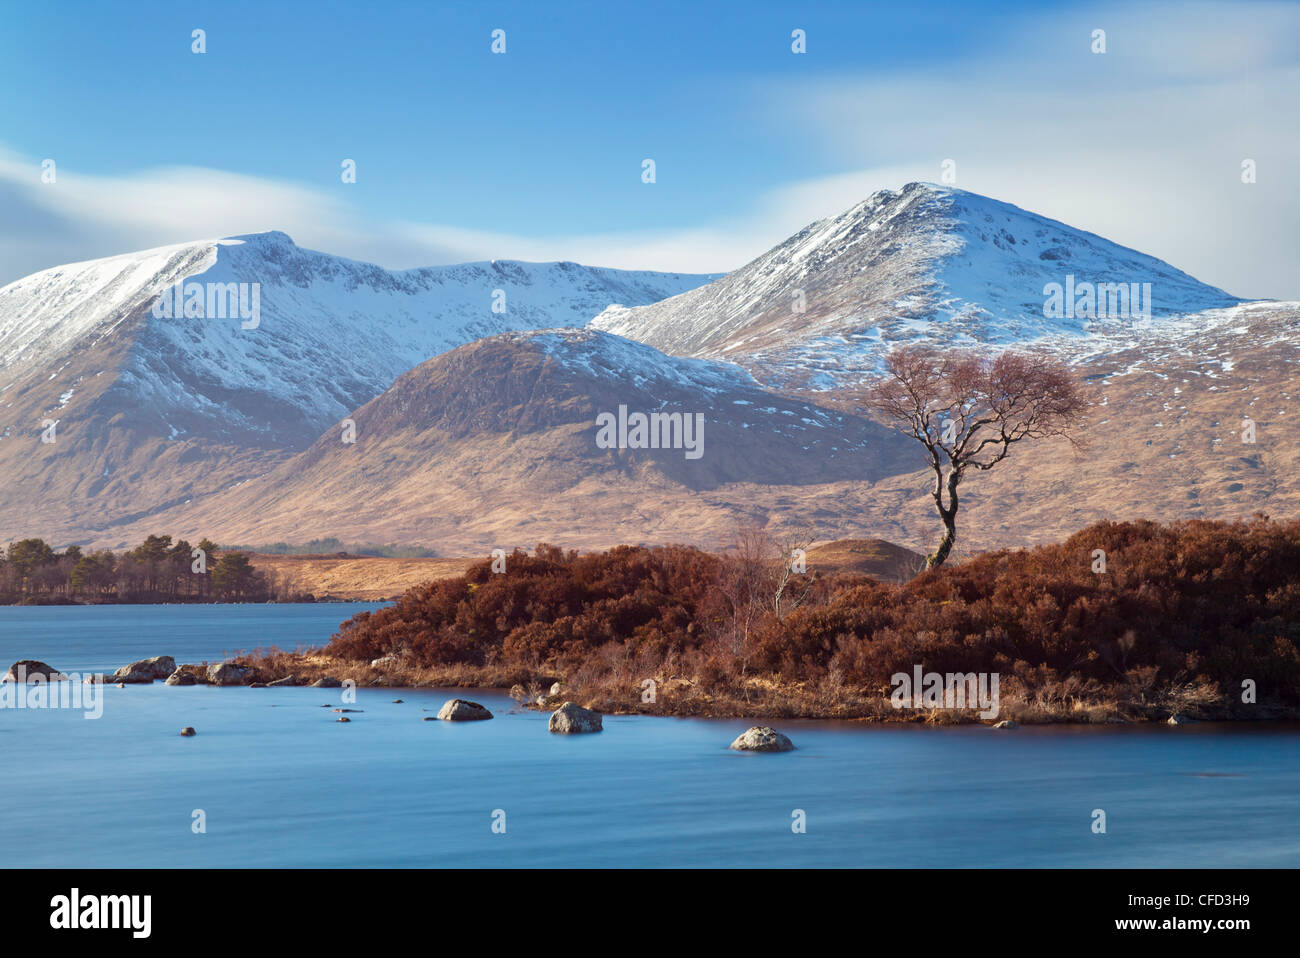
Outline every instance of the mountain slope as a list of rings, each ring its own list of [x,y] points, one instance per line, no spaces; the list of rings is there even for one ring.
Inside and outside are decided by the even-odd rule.
[[[284,233],[272,232],[148,251],[46,270],[0,289],[0,396],[34,376],[57,384],[75,400],[78,383],[56,373],[62,363],[117,336],[130,337],[130,349],[117,373],[113,401],[127,414],[149,418],[162,435],[193,435],[254,445],[303,447],[331,422],[375,396],[416,363],[474,339],[503,331],[583,324],[611,303],[643,304],[692,288],[710,277],[620,271],[562,263],[539,264],[502,261],[392,272],[371,265],[298,248]],[[256,328],[246,328],[240,317],[154,316],[149,307],[179,283],[240,284],[257,285],[259,312]]]
[[[226,541],[304,541],[317,536],[423,545],[446,555],[486,555],[488,549],[550,541],[579,549],[642,541],[726,545],[742,522],[754,520],[780,535],[810,532],[822,539],[881,538],[922,553],[933,548],[940,527],[928,492],[933,481],[914,443],[862,421],[852,389],[776,398],[727,364],[664,357],[647,347],[588,330],[502,335],[447,353],[405,376],[382,396],[356,412],[357,444],[343,445],[337,428],[263,478],[111,530],[126,542],[163,529],[191,536],[205,532]],[[1055,541],[1101,518],[1237,518],[1261,510],[1280,518],[1300,514],[1300,445],[1291,440],[1288,423],[1300,409],[1300,304],[1250,304],[1083,338],[1063,337],[1051,349],[1068,351],[1095,404],[1088,412],[1082,453],[1059,441],[1017,447],[1006,462],[963,485],[958,552]],[[699,410],[707,415],[703,458],[688,462],[680,450],[600,450],[594,445],[595,416],[621,403],[632,409]],[[1257,423],[1257,442],[1242,442],[1243,416]]]
[[[1125,283],[1151,283],[1151,315],[1160,317],[1234,305],[1241,300],[1199,282],[1159,260],[1006,203],[952,188],[911,182],[899,191],[881,191],[839,216],[815,223],[750,263],[705,286],[645,307],[612,306],[591,322],[593,327],[652,344],[670,354],[716,358],[741,363],[767,382],[827,387],[854,381],[875,368],[887,345],[912,341],[943,345],[1022,343],[1058,334],[1082,335],[1097,326],[1081,316],[1046,317],[1044,288],[1050,283]]]
[[[874,479],[915,466],[917,456],[899,436],[861,417],[770,394],[735,366],[668,357],[647,346],[587,328],[499,334],[436,357],[399,378],[390,389],[352,414],[357,442],[345,443],[342,430],[330,429],[311,447],[268,474],[234,490],[153,516],[148,524],[195,535],[201,529],[226,541],[300,540],[322,534],[425,545],[446,554],[481,554],[496,546],[530,545],[544,539],[588,546],[668,539],[723,543],[741,520],[767,514],[781,490]],[[617,417],[622,406],[627,412],[699,417],[703,430],[669,448],[604,448],[599,440],[602,413]]]
[[[285,234],[275,232],[169,247],[45,270],[0,290],[0,536],[45,535],[62,542],[128,522],[260,476],[314,441],[327,426],[376,396],[416,363],[480,336],[507,330],[584,323],[611,302],[642,303],[691,288],[709,277],[599,269],[570,263],[536,264],[502,261],[396,272],[299,248]],[[170,303],[173,289],[234,288],[251,307],[256,283],[257,322],[248,328],[240,314],[155,316],[155,303]]]

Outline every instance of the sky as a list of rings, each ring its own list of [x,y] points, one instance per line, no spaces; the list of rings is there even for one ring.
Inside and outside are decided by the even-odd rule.
[[[1074,4],[732,2],[590,3],[392,2],[0,2],[0,284],[50,266],[168,244],[279,228],[303,246],[396,268],[507,258],[700,273],[733,270],[808,224],[912,180],[940,182],[948,160],[958,187],[1001,199],[1146,252],[1237,296],[1300,299],[1300,4],[1259,2]],[[194,29],[205,30],[206,53],[192,52]],[[342,182],[343,161],[356,162],[355,183]],[[493,30],[504,30],[505,53],[493,53]],[[806,53],[792,50],[795,29],[806,35]],[[654,160],[655,182],[642,182],[645,159]],[[1254,161],[1255,183],[1241,182],[1246,160]],[[1105,53],[1092,52],[1098,29],[1105,31]]]

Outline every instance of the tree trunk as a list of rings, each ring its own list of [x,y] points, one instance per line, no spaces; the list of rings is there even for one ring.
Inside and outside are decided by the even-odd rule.
[[[935,552],[927,557],[926,569],[933,569],[943,564],[951,552],[956,540],[956,529],[955,520],[959,505],[957,487],[962,478],[960,469],[954,469],[948,474],[947,487],[949,503],[945,509],[940,496],[936,494],[935,498],[944,527],[944,532],[939,545]]]
[[[955,510],[943,513],[944,532],[937,550],[927,558],[926,568],[931,569],[940,566],[948,557],[955,543],[956,536],[955,521]]]

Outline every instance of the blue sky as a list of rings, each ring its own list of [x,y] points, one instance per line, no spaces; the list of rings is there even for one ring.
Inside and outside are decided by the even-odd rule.
[[[402,267],[480,258],[575,259],[600,265],[704,271],[732,269],[803,225],[909,179],[939,180],[942,159],[957,159],[958,184],[1102,233],[1243,295],[1300,297],[1279,257],[1240,247],[1254,241],[1295,254],[1296,71],[1300,40],[1300,10],[1291,4],[1087,4],[647,3],[154,3],[19,4],[5,1],[0,47],[0,283],[44,266],[151,245],[279,227],[304,245]],[[1236,168],[1257,153],[1262,172],[1254,187],[1242,187]],[[1210,222],[1234,231],[1228,256],[1204,235]],[[1108,52],[1097,57],[1088,48],[1093,27],[1107,28]],[[39,184],[43,158],[57,161],[57,183]],[[506,30],[507,54],[490,53],[492,29]],[[344,157],[357,161],[357,183],[339,181]],[[790,52],[794,28],[807,31],[807,54]],[[641,160],[656,160],[657,183],[641,183]],[[208,52],[192,54],[190,33],[204,28]],[[1187,206],[1205,203],[1200,230]]]

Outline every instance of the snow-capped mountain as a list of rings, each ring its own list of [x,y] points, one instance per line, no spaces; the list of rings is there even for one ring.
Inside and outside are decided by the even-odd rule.
[[[300,447],[312,441],[324,427],[375,396],[415,364],[464,343],[499,332],[585,323],[610,304],[643,305],[694,287],[713,277],[593,268],[571,263],[485,262],[393,272],[371,265],[299,248],[284,233],[270,232],[163,248],[59,267],[34,274],[0,289],[0,396],[32,376],[57,384],[62,409],[75,410],[83,384],[60,373],[67,362],[111,341],[127,348],[114,370],[111,401],[131,417],[148,417],[164,437],[195,435],[273,447]],[[205,308],[185,309],[185,295],[198,284]],[[225,306],[227,289],[242,297],[247,315]]]
[[[1231,306],[1242,300],[1199,282],[1162,261],[1012,205],[954,188],[912,182],[898,191],[881,191],[839,216],[817,222],[745,266],[705,286],[645,307],[612,306],[591,322],[594,327],[651,344],[671,354],[726,359],[747,365],[765,382],[826,387],[853,381],[875,368],[886,346],[912,341],[941,345],[1012,344],[1060,335],[1077,336],[1127,322],[1145,312],[1156,318]],[[1061,287],[1058,303],[1049,305],[1051,283]],[[1092,286],[1091,310],[1083,295]]]
[[[337,421],[376,396],[419,362],[482,336],[511,330],[583,324],[611,303],[646,303],[708,281],[708,276],[631,272],[561,263],[488,262],[396,272],[299,248],[283,233],[272,232],[163,248],[45,270],[0,289],[0,536],[45,535],[57,541],[105,541],[106,531],[227,489],[241,487],[308,446]]]
[[[118,532],[129,542],[146,526],[175,530],[182,535],[216,534],[224,541],[261,542],[335,535],[373,541],[419,543],[454,554],[471,554],[544,540],[583,545],[690,539],[723,544],[742,518],[765,518],[778,502],[811,501],[804,488],[832,482],[870,481],[917,467],[921,457],[904,438],[864,417],[764,391],[745,371],[725,363],[669,357],[649,346],[588,328],[502,333],[444,353],[403,374],[388,390],[348,416],[356,423],[353,443],[332,427],[305,451],[245,484],[156,513]],[[649,432],[636,433],[638,415],[651,422]],[[619,420],[627,424],[625,443],[619,436]]]

